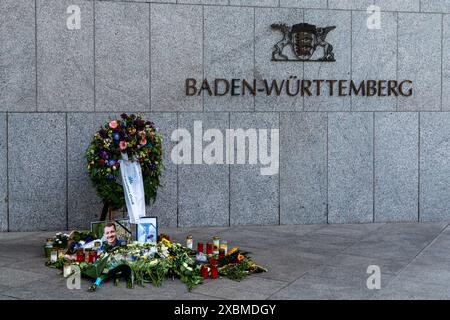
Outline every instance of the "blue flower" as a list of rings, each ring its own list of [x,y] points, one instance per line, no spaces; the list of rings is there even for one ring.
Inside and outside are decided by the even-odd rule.
[[[114,175],[110,174],[109,173],[106,177],[107,181],[109,182],[113,182],[115,179]]]
[[[116,165],[116,161],[114,160],[109,160],[108,162],[108,166],[112,167],[112,166]]]
[[[119,141],[120,139],[120,134],[116,132],[116,133],[113,134],[113,138],[115,141]]]

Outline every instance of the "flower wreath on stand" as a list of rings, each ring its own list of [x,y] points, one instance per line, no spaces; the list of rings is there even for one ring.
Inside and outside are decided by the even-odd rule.
[[[119,160],[122,160],[123,154],[127,155],[129,160],[135,161],[139,161],[142,171],[145,199],[146,204],[155,201],[158,187],[160,186],[160,177],[163,167],[162,158],[163,154],[162,145],[162,136],[157,131],[153,122],[149,121],[145,121],[141,115],[128,114],[122,114],[121,119],[109,121],[95,134],[86,152],[89,175],[99,197],[103,200],[104,208],[108,208],[108,210],[115,210],[123,208],[125,204],[125,200],[123,187],[120,176],[120,165]],[[105,209],[101,217],[105,218]]]

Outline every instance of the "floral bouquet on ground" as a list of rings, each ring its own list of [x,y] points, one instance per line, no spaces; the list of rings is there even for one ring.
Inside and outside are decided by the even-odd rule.
[[[67,263],[75,264],[80,267],[81,274],[95,280],[89,290],[94,291],[107,279],[113,278],[116,285],[119,277],[125,277],[129,289],[136,285],[144,286],[147,282],[159,287],[166,278],[178,278],[187,285],[189,291],[202,282],[201,269],[208,266],[214,258],[218,263],[218,272],[221,276],[238,281],[253,273],[267,272],[267,270],[255,264],[249,257],[248,253],[235,248],[219,259],[215,256],[210,256],[201,262],[197,258],[200,254],[193,250],[185,247],[178,243],[170,242],[167,237],[159,236],[159,243],[134,243],[114,248],[110,251],[101,253],[95,262],[91,263],[85,262],[76,262],[69,260],[67,256],[54,263],[46,263],[51,267],[60,269]],[[85,233],[75,232],[71,236],[82,239],[88,239],[90,235]],[[76,248],[85,241],[81,240],[72,247]]]
[[[163,167],[162,160],[163,155],[162,144],[162,136],[157,131],[153,122],[144,120],[141,115],[128,114],[122,114],[120,119],[108,121],[94,136],[86,152],[87,166],[90,178],[97,191],[98,195],[109,208],[114,209],[121,209],[125,204],[125,200],[123,186],[120,177],[120,162],[125,154],[130,161],[138,161],[141,167],[142,171],[145,199],[147,204],[156,198],[157,190],[160,185],[160,175]]]

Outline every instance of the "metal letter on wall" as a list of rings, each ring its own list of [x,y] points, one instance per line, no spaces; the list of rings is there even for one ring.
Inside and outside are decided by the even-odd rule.
[[[333,46],[325,40],[329,32],[335,29],[335,26],[330,26],[323,28],[319,28],[314,25],[306,23],[300,23],[290,27],[285,24],[271,24],[272,29],[281,31],[283,34],[283,38],[274,45],[272,55],[272,61],[301,61],[299,62],[310,61],[333,62],[335,61],[333,50]],[[311,59],[318,47],[323,47],[323,55],[316,59]]]

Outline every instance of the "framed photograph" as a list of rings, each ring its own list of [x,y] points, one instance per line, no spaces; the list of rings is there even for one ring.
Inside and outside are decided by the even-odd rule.
[[[136,225],[136,240],[140,243],[156,243],[157,241],[158,232],[157,223],[157,217],[141,217],[140,220],[139,224]]]
[[[131,243],[133,238],[132,233],[132,227],[130,222],[126,219],[119,219],[121,220],[103,221],[91,222],[90,227],[90,231],[96,234],[97,238],[101,239],[104,241],[106,240],[104,232],[105,226],[109,223],[114,223],[116,230],[116,235],[118,239],[127,243]]]

